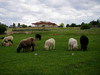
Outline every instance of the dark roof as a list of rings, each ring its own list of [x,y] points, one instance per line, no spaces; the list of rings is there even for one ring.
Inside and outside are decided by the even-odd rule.
[[[42,24],[49,25],[58,25],[56,24],[51,22],[41,21],[39,22],[33,23],[31,24],[38,25]]]

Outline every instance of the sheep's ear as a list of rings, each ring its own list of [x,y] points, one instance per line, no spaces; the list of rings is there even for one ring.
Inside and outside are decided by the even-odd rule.
[[[34,38],[30,38],[31,41],[34,41]]]

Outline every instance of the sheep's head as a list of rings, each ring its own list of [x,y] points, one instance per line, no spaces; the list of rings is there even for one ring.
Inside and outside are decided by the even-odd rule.
[[[44,49],[47,50],[49,49],[48,46],[44,46]]]
[[[19,53],[22,47],[18,46],[17,49],[17,53]]]
[[[78,49],[78,45],[76,44],[74,44],[73,48],[76,49]]]

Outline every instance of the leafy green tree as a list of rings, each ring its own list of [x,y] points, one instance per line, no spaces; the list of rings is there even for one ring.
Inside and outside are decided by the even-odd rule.
[[[59,27],[64,27],[64,23],[61,23]]]
[[[7,26],[4,24],[0,22],[0,34],[5,34],[3,33],[7,30]]]
[[[97,21],[97,27],[100,27],[100,20],[98,18]]]
[[[98,27],[100,22],[99,19],[96,21],[94,21],[94,20],[89,23],[91,27]]]
[[[97,27],[100,27],[100,23],[99,24],[98,22]]]
[[[77,25],[77,27],[81,27],[81,25]]]
[[[100,20],[98,19],[97,18],[97,23],[100,23]]]
[[[28,26],[24,24],[20,26],[24,27],[22,28],[26,28]]]
[[[18,23],[18,27],[21,27],[20,23]]]
[[[77,24],[73,23],[72,22],[71,27],[76,27],[76,25]]]
[[[32,27],[30,24],[29,27]]]
[[[69,27],[71,25],[67,24],[66,27]]]
[[[90,29],[90,25],[88,24],[82,24],[81,27],[81,29]]]
[[[81,25],[84,25],[86,23],[82,22]]]
[[[14,22],[13,25],[14,29],[16,26]]]

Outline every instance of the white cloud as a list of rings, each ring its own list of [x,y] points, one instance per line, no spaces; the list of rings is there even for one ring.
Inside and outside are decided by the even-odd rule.
[[[4,22],[9,25],[13,23],[14,22],[18,22],[26,24],[30,24],[29,25],[34,22],[41,21],[41,20],[44,21],[49,21],[54,22],[58,24],[62,22],[66,24],[69,23],[69,24],[74,22],[80,24],[78,23],[84,22],[82,21],[88,22],[92,20],[96,20],[96,19],[100,18],[100,6],[97,0],[91,0],[93,1],[89,0],[88,1],[86,0],[80,0],[82,1],[76,0],[0,0],[0,21],[3,22]]]
[[[65,0],[58,0],[60,1],[56,0],[47,0],[47,4],[48,3],[54,6],[64,5],[63,4],[67,1]]]

